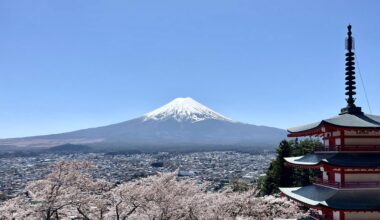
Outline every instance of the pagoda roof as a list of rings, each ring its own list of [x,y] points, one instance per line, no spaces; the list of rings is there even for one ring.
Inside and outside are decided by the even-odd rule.
[[[380,116],[365,114],[354,114],[344,113],[346,114],[341,114],[337,116],[317,122],[301,126],[287,129],[291,134],[288,136],[297,136],[297,132],[301,136],[314,134],[312,133],[318,131],[323,125],[330,125],[335,127],[352,128],[359,128],[380,129]]]
[[[332,165],[340,167],[355,167],[376,168],[380,167],[380,153],[371,153],[312,153],[301,156],[295,157],[288,157],[284,158],[286,162],[296,165],[307,166],[315,166],[323,163]]]
[[[311,185],[303,187],[281,188],[279,189],[287,196],[291,198],[307,205],[315,207],[322,206],[327,207],[338,210],[380,210],[380,189],[336,189],[318,185]]]

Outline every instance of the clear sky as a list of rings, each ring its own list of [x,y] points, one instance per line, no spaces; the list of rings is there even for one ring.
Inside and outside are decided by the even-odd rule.
[[[300,125],[336,115],[345,104],[344,95],[344,41],[347,23],[352,23],[356,46],[356,51],[373,114],[380,114],[380,24],[380,1],[313,1],[191,0],[187,1],[169,0],[125,0],[115,1],[72,0],[56,1],[27,0],[23,1],[1,0],[0,8],[0,138],[56,133],[120,122],[139,116],[160,106],[177,97],[190,97],[235,120],[260,125],[266,125],[284,128]],[[358,104],[369,112],[360,80],[358,80]]]

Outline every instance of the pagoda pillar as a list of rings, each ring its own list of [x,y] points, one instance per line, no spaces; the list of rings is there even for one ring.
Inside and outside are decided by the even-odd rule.
[[[340,212],[340,219],[338,220],[345,220],[345,212],[342,210],[338,211]]]

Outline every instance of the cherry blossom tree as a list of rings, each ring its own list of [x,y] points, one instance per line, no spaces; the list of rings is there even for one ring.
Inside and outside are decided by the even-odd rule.
[[[114,219],[118,220],[135,219],[159,220],[184,219],[196,220],[205,219],[253,219],[294,218],[306,216],[304,212],[293,202],[283,197],[273,196],[257,197],[257,191],[253,189],[245,192],[235,192],[231,189],[226,189],[221,192],[208,192],[205,184],[199,184],[196,180],[190,179],[178,180],[177,172],[167,173],[159,173],[153,176],[123,183],[116,186],[104,180],[91,178],[90,171],[96,167],[87,161],[62,161],[52,166],[52,172],[44,179],[31,182],[26,188],[26,192],[3,203],[0,207],[0,220],[17,219],[36,219],[53,220],[74,218],[88,220],[103,220]]]
[[[140,211],[141,212],[147,208],[144,196],[147,192],[146,193],[147,188],[143,187],[145,186],[139,181],[127,182],[113,189],[110,193],[111,209],[107,216],[107,218],[119,220],[124,220],[134,215]]]
[[[86,161],[62,161],[55,164],[52,168],[52,172],[48,175],[46,179],[34,181],[29,184],[26,189],[30,195],[34,204],[35,204],[34,209],[38,212],[42,214],[43,218],[47,220],[60,218],[60,213],[66,216],[69,213],[61,212],[61,210],[70,208],[78,198],[91,182],[92,178],[85,172],[93,167],[92,164]]]
[[[72,203],[72,205],[83,219],[88,220],[92,219],[97,220],[105,219],[105,215],[109,212],[110,206],[110,191],[113,187],[112,184],[104,180],[89,180],[86,185],[82,187],[81,192],[75,196],[75,200]]]

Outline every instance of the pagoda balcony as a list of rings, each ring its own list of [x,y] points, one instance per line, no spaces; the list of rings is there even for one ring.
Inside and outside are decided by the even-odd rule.
[[[326,217],[318,213],[318,211],[314,210],[309,210],[309,216],[311,219],[320,220],[325,220],[326,218]]]
[[[317,152],[331,152],[344,151],[348,152],[353,151],[353,152],[366,151],[370,152],[373,151],[380,151],[380,145],[347,145],[341,146],[343,145],[339,145],[335,146],[319,146],[314,148],[314,151]]]
[[[380,181],[376,181],[358,182],[346,182],[342,183],[338,182],[331,182],[326,180],[322,180],[322,178],[315,178],[313,181],[315,184],[320,185],[336,188],[351,188],[349,189],[358,188],[380,188]]]

